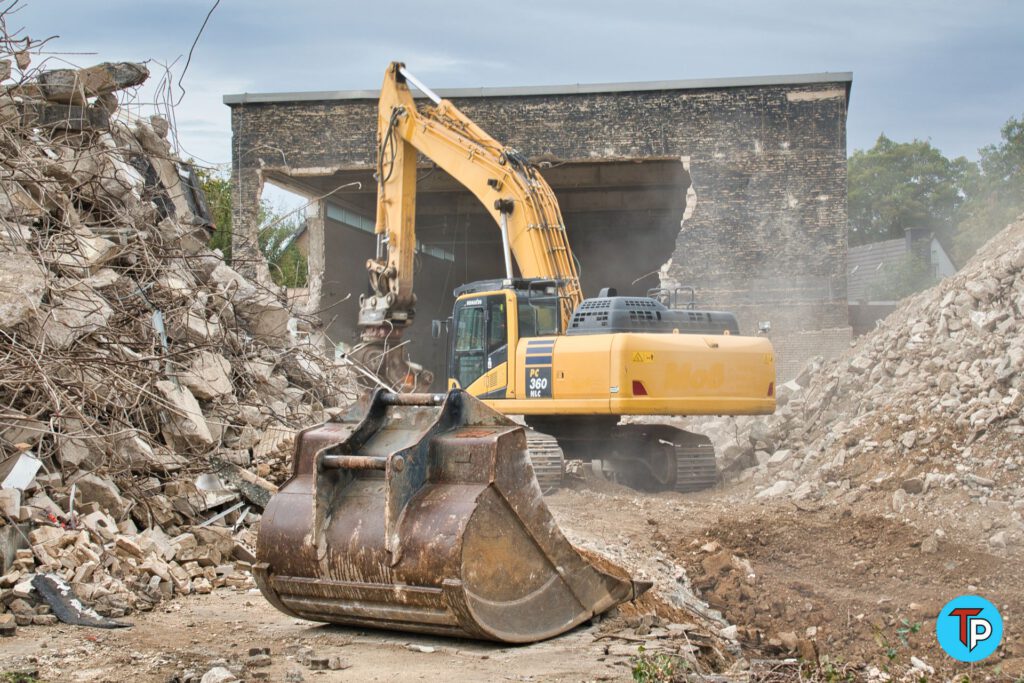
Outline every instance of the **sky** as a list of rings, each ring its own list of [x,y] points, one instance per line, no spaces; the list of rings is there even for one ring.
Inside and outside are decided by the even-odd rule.
[[[870,148],[881,132],[898,141],[925,138],[947,155],[976,159],[978,148],[998,141],[1001,126],[1011,117],[1024,117],[1024,2],[1017,0],[865,0],[857,2],[786,0],[618,0],[483,2],[478,0],[361,2],[321,0],[219,0],[184,71],[189,50],[215,0],[25,0],[5,18],[9,32],[39,40],[53,36],[33,66],[85,66],[102,61],[148,61],[153,75],[132,106],[142,112],[146,103],[157,102],[173,113],[183,154],[216,166],[229,163],[231,129],[223,94],[379,88],[387,62],[400,60],[430,88],[484,87],[663,80],[853,71],[848,124],[849,150]]]

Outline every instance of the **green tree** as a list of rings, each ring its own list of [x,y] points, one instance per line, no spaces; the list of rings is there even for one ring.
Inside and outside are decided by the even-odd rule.
[[[1001,143],[984,147],[980,151],[979,170],[968,179],[967,187],[968,199],[961,208],[958,228],[954,243],[956,256],[961,263],[971,256],[985,242],[1024,212],[1024,118],[1010,118],[1001,129]]]
[[[882,134],[870,150],[856,150],[848,160],[848,215],[850,244],[857,245],[902,237],[907,227],[926,227],[946,236],[953,235],[957,211],[964,200],[964,183],[974,165],[965,158],[948,159],[927,141],[915,140],[908,143],[895,142]]]
[[[304,287],[307,282],[307,259],[299,249],[296,239],[305,224],[292,213],[283,213],[274,209],[268,202],[262,200],[258,214],[259,225],[258,240],[261,251],[267,260],[272,279],[279,285],[289,287]],[[226,262],[231,262],[232,223],[232,204],[230,179],[225,175],[196,168],[215,226],[215,230],[208,246],[222,250]]]
[[[271,275],[276,284],[291,287],[304,287],[307,283],[308,267],[307,260],[298,247],[297,239],[305,225],[291,216],[267,212],[268,219],[259,230],[258,238],[260,249],[267,260]]]
[[[230,263],[231,257],[231,240],[232,206],[230,181],[226,176],[217,174],[205,169],[195,167],[202,188],[206,196],[207,203],[213,218],[215,229],[209,245],[211,249],[220,249],[224,256],[226,262]]]

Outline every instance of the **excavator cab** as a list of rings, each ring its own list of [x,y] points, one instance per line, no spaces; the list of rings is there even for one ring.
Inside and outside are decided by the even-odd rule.
[[[560,301],[554,281],[544,280],[505,279],[476,282],[458,288],[452,317],[449,353],[449,388],[463,388],[473,395],[485,400],[506,399],[510,380],[508,372],[510,351],[514,355],[521,339],[556,335],[560,333]]]

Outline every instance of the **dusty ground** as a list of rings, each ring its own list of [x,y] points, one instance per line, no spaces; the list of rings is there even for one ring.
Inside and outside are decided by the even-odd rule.
[[[973,670],[971,680],[1013,680],[1024,676],[1024,639],[1018,615],[1024,611],[1024,577],[1019,550],[993,556],[979,544],[950,535],[937,554],[922,554],[919,543],[928,535],[916,522],[884,512],[884,502],[860,501],[855,510],[844,506],[799,507],[787,502],[748,502],[740,488],[685,496],[672,493],[648,495],[605,484],[601,489],[563,490],[547,500],[570,537],[599,538],[629,564],[659,581],[662,592],[598,624],[588,625],[558,639],[527,647],[513,647],[316,625],[280,615],[255,594],[225,589],[173,602],[153,612],[132,616],[133,629],[105,631],[66,627],[28,627],[1,642],[0,671],[37,670],[42,681],[168,681],[221,664],[242,671],[249,680],[365,680],[530,681],[628,680],[640,645],[655,649],[666,631],[656,623],[650,633],[632,628],[645,612],[658,612],[666,623],[686,621],[687,614],[666,597],[684,586],[683,566],[695,591],[737,627],[739,647],[732,653],[709,642],[699,660],[703,675],[718,670],[737,680],[759,677],[746,670],[751,661],[760,672],[758,661],[800,656],[815,662],[804,673],[843,671],[858,679],[870,678],[871,667],[901,678],[914,655],[937,670],[934,680],[944,680],[959,669],[939,649],[934,638],[934,615],[951,597],[971,591],[987,596],[1001,608],[1007,631],[998,658]],[[316,672],[301,663],[305,647],[316,656],[340,656],[351,668]],[[245,667],[251,648],[270,648],[270,666]],[[693,617],[695,638],[718,626],[704,617]],[[785,677],[796,678],[797,670],[790,665]]]

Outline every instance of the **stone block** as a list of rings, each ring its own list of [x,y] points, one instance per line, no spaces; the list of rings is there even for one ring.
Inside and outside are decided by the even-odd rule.
[[[88,502],[92,501],[97,503],[101,509],[107,511],[116,519],[123,517],[128,511],[131,504],[123,498],[119,488],[111,481],[91,473],[86,473],[72,479],[70,483],[74,483],[81,494],[83,501]]]
[[[171,437],[172,442],[188,447],[203,448],[213,444],[214,440],[197,401],[191,392],[185,387],[177,386],[171,381],[163,380],[156,383],[156,388],[167,402],[163,411],[165,435]]]
[[[39,308],[46,286],[46,274],[33,257],[26,254],[5,253],[0,255],[0,329],[8,330],[30,319]]]

